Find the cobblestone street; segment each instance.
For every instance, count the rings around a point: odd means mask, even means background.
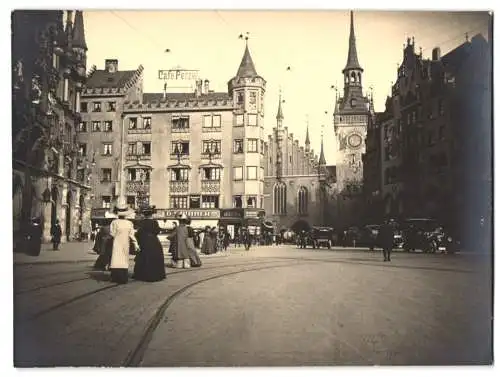
[[[41,254],[60,253],[56,264],[53,257],[29,263],[19,255],[14,267],[15,299],[15,362],[17,366],[229,366],[322,365],[483,364],[491,362],[491,265],[486,255],[431,255],[395,253],[392,262],[384,263],[379,252],[336,250],[301,250],[291,246],[253,248],[249,251],[233,248],[223,254],[201,256],[204,265],[199,269],[183,270],[168,269],[166,280],[157,284],[132,281],[126,286],[116,286],[108,281],[108,274],[90,271],[95,256],[90,255],[88,243],[73,255],[48,251]]]

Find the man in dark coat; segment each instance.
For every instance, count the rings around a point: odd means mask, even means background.
[[[32,219],[28,229],[27,240],[27,251],[29,255],[35,256],[39,256],[41,251],[42,237],[43,232],[41,218],[36,217]]]
[[[384,261],[391,261],[390,258],[394,242],[394,228],[392,220],[388,220],[380,227],[379,234],[379,239],[380,245],[383,249]]]
[[[51,230],[51,234],[53,246],[53,250],[58,250],[61,240],[62,233],[62,229],[61,227],[58,219],[56,219],[54,224],[52,225]]]

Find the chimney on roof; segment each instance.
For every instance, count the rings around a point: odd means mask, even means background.
[[[203,80],[201,79],[197,79],[196,82],[195,87],[195,96],[198,97],[202,94],[203,88]]]
[[[441,51],[439,47],[435,47],[432,51],[432,59],[433,61],[437,61],[440,60],[441,56]]]
[[[204,93],[207,94],[209,93],[209,81],[210,80],[206,79],[204,81]]]
[[[105,68],[106,72],[110,73],[114,73],[118,71],[118,60],[116,59],[106,59],[105,62]]]

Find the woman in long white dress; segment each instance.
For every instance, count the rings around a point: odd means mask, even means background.
[[[132,221],[125,219],[133,213],[133,211],[129,209],[127,205],[119,205],[117,208],[118,219],[113,220],[110,225],[110,233],[113,238],[113,245],[110,268],[111,272],[111,281],[121,284],[126,284],[128,281],[129,255],[131,241],[136,251],[139,251],[138,243],[135,237],[135,231]]]

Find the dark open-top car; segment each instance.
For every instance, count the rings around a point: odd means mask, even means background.
[[[312,243],[313,248],[328,247],[329,250],[335,244],[334,239],[334,229],[330,227],[313,227],[311,231],[311,235]]]

